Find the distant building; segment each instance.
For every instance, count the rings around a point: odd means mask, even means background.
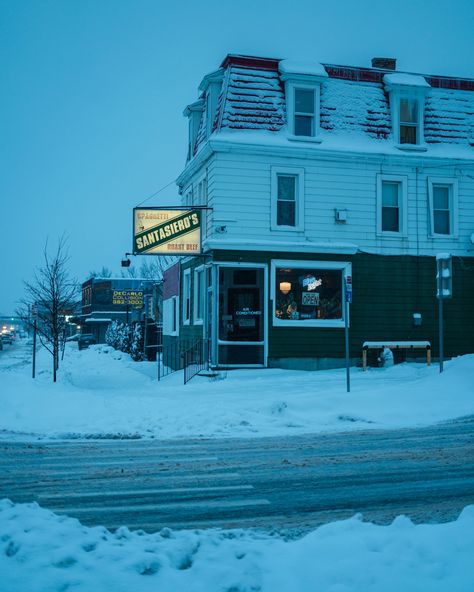
[[[445,304],[445,353],[450,356],[474,352],[474,79],[397,72],[394,59],[374,59],[370,68],[234,55],[228,55],[216,71],[205,76],[199,87],[199,99],[184,109],[189,121],[188,162],[177,181],[184,207],[207,206],[203,231],[203,257],[187,257],[165,273],[164,293],[164,343],[200,338],[211,341],[211,359],[216,366],[271,366],[313,368],[342,365],[344,358],[344,280],[352,278],[353,302],[350,308],[350,354],[353,361],[359,358],[364,340],[430,340],[435,358],[437,354],[436,253],[453,255],[453,298]]]
[[[109,324],[114,320],[131,323],[144,321],[146,315],[152,319],[153,311],[152,299],[157,281],[148,279],[122,278],[104,278],[97,277],[89,279],[82,284],[82,310],[80,315],[76,316],[74,320],[78,326],[80,332],[94,335],[98,343],[105,343],[105,333]]]

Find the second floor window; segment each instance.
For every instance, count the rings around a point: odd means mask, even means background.
[[[304,231],[304,169],[299,167],[272,167],[271,172],[271,230],[294,231]]]
[[[407,98],[400,98],[399,114],[400,121],[399,136],[400,144],[418,144],[420,140],[419,135],[419,109],[418,100]]]
[[[394,181],[382,181],[382,221],[381,228],[382,232],[400,232],[400,203],[401,183]]]
[[[448,235],[451,233],[450,210],[450,187],[447,185],[433,185],[433,232],[436,234],[441,234]]]
[[[377,176],[377,235],[396,238],[404,237],[407,232],[407,177],[400,175],[381,174]]]
[[[297,177],[294,175],[277,175],[277,226],[288,226],[292,227],[296,226],[296,205],[297,183]]]
[[[300,136],[313,137],[315,134],[315,89],[300,88],[296,87],[294,90],[294,136]]]
[[[457,236],[458,230],[458,184],[456,179],[432,177],[428,179],[428,190],[431,236],[440,238],[453,237]]]

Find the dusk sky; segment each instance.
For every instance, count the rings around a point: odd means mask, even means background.
[[[183,107],[197,98],[197,87],[204,74],[217,68],[228,52],[280,58],[290,57],[339,64],[369,66],[372,56],[397,57],[398,69],[415,72],[474,77],[474,6],[471,0],[382,2],[365,0],[329,2],[238,1],[169,2],[145,0],[0,0],[0,213],[3,256],[0,314],[11,314],[23,293],[22,280],[31,278],[47,238],[53,246],[63,233],[69,237],[72,275],[82,282],[90,270],[106,266],[119,273],[121,256],[131,248],[132,208],[177,177],[185,163],[187,124],[182,115]],[[177,190],[174,184],[146,203],[153,205],[176,203]]]

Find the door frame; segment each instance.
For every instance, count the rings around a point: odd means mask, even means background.
[[[246,368],[258,368],[267,367],[268,359],[268,265],[264,263],[240,262],[219,262],[213,262],[213,315],[214,317],[212,327],[212,347],[213,359],[215,359],[217,368],[221,366],[219,362],[219,340],[218,336],[219,318],[219,267],[232,268],[263,269],[264,274],[263,281],[263,319],[264,325],[263,354],[263,364],[224,364],[225,367]],[[260,342],[220,342],[223,344],[244,345],[248,345],[252,343],[262,343]]]

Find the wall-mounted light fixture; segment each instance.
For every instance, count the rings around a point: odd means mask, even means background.
[[[131,263],[131,261],[129,257],[130,253],[125,253],[125,257],[121,260],[121,267],[125,267],[126,268],[130,267]]]
[[[291,284],[290,282],[282,281],[284,282],[280,282],[279,287],[280,291],[284,294],[286,295],[287,294],[291,291]]]

